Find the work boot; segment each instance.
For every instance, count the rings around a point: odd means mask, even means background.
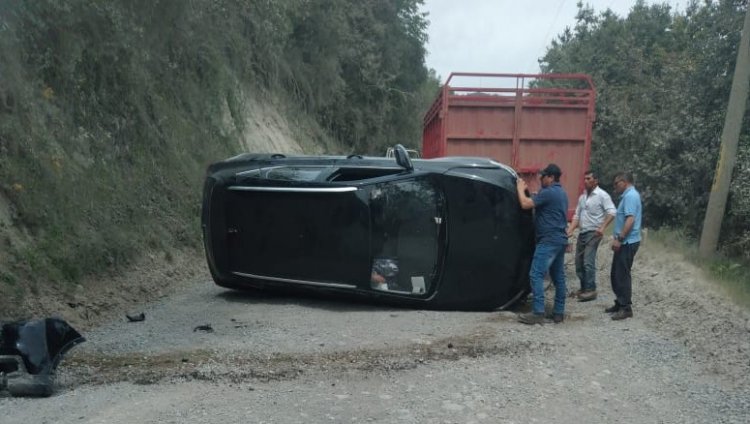
[[[518,314],[518,321],[525,324],[530,325],[538,324],[543,325],[545,319],[543,314],[528,313]]]
[[[564,320],[564,314],[560,314],[556,313],[553,316],[553,322],[556,324],[562,323]]]
[[[621,308],[621,306],[615,300],[615,304],[614,305],[610,307],[605,309],[605,312],[608,313],[614,313],[620,310]]]
[[[579,289],[574,292],[573,292],[568,296],[571,297],[576,297],[581,296],[579,295],[585,291],[583,289]]]
[[[597,298],[597,291],[595,290],[587,290],[589,291],[584,291],[580,293],[577,297],[579,302],[584,302],[594,300]]]
[[[616,312],[612,314],[611,319],[614,320],[624,320],[624,319],[633,317],[633,313],[631,308],[629,307],[625,307],[621,308]]]

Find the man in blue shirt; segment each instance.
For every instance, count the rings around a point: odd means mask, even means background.
[[[517,194],[520,205],[524,209],[535,209],[536,245],[529,276],[531,281],[532,297],[532,312],[519,315],[519,321],[526,324],[543,324],[545,308],[544,288],[543,279],[548,270],[555,287],[555,297],[553,313],[553,319],[555,323],[563,322],[566,296],[566,285],[564,269],[564,255],[568,241],[566,232],[567,222],[568,197],[560,184],[561,170],[556,164],[550,164],[541,171],[541,183],[542,189],[532,199],[526,195],[527,185],[523,179],[517,178]]]
[[[632,175],[625,172],[619,172],[614,179],[614,189],[617,194],[621,194],[615,217],[614,237],[612,248],[614,252],[610,274],[612,289],[616,297],[615,304],[604,311],[612,314],[611,319],[616,320],[622,320],[633,316],[632,307],[632,285],[631,270],[634,258],[640,245],[641,237],[642,205],[640,195],[633,185]]]

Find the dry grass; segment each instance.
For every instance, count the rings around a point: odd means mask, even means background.
[[[666,248],[677,252],[681,254],[692,263],[700,268],[710,277],[710,281],[718,285],[727,291],[738,305],[750,309],[750,264],[736,258],[731,258],[718,254],[714,258],[706,259],[699,256],[696,242],[690,239],[680,231],[672,229],[661,229],[657,231],[650,231],[649,240]]]

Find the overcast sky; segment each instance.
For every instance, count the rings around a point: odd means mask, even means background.
[[[427,66],[436,70],[442,82],[453,72],[530,73],[540,72],[537,59],[543,56],[551,41],[567,27],[574,27],[578,0],[425,0],[424,11],[428,12],[429,28],[428,54],[426,60]],[[625,17],[636,0],[583,0],[593,7],[596,13],[609,9],[621,16]],[[659,1],[647,0],[646,3],[667,3],[678,10],[683,10],[687,0],[665,0]]]

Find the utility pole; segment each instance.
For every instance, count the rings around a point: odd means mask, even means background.
[[[726,116],[721,138],[720,152],[701,235],[699,246],[699,254],[703,257],[710,257],[716,252],[733,170],[736,162],[739,138],[746,107],[750,82],[750,5],[748,5],[745,16]]]

